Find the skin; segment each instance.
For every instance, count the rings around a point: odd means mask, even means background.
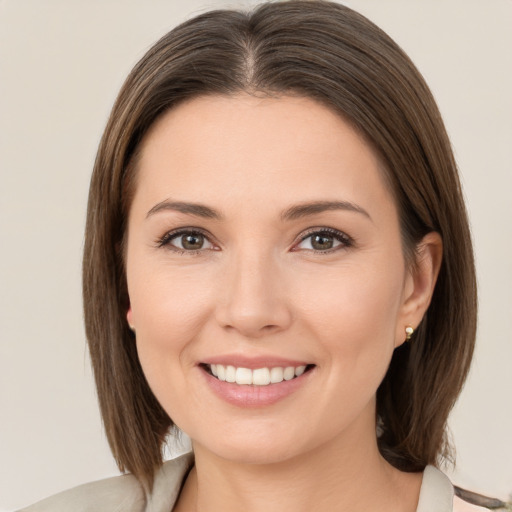
[[[404,474],[391,467],[378,453],[375,430],[375,394],[391,360],[393,349],[405,341],[405,326],[417,326],[428,307],[441,261],[441,240],[435,232],[427,235],[418,248],[418,264],[413,273],[404,262],[397,209],[374,151],[341,117],[311,99],[295,97],[257,98],[243,94],[234,97],[212,96],[197,98],[170,110],[153,126],[142,145],[136,190],[128,219],[127,276],[131,304],[126,319],[135,328],[139,358],[150,386],[167,413],[192,439],[197,462],[186,482],[175,511],[371,510],[416,511],[422,474]],[[271,405],[255,408],[232,405],[213,393],[199,364],[211,357],[232,355],[278,357],[309,362],[314,366],[298,390]],[[345,201],[356,207],[323,211],[290,220],[281,220],[281,213],[294,205],[313,201]],[[224,217],[220,221],[156,206],[168,200],[200,203],[218,211]],[[176,228],[194,228],[204,233],[198,252],[179,252],[180,237],[161,239]],[[323,240],[333,245],[328,252],[319,251],[309,234],[328,228],[342,232],[345,238]]]

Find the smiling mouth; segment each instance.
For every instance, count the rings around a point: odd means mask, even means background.
[[[254,369],[218,364],[202,364],[201,367],[208,373],[220,381],[247,386],[266,386],[292,380],[297,378],[314,368],[315,365],[311,364],[298,366],[276,367],[265,367]]]

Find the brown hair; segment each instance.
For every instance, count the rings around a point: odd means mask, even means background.
[[[172,422],[149,388],[140,365],[132,333],[128,329],[125,317],[129,302],[123,260],[123,244],[127,216],[136,181],[134,158],[145,134],[158,117],[181,101],[205,94],[230,95],[241,91],[269,95],[296,94],[316,99],[344,116],[373,146],[387,175],[398,205],[405,254],[414,257],[414,247],[428,231],[440,232],[444,247],[443,261],[430,308],[414,335],[412,343],[396,348],[388,372],[377,392],[377,412],[380,427],[379,446],[384,457],[393,465],[405,471],[418,471],[449,455],[446,433],[446,420],[466,377],[473,352],[476,324],[476,283],[470,234],[455,161],[439,111],[423,78],[403,51],[381,30],[364,17],[346,7],[327,1],[291,1],[265,4],[250,13],[222,10],[199,15],[175,28],[153,46],[131,72],[121,90],[100,143],[90,188],[83,267],[83,286],[86,332],[92,359],[102,415],[111,449],[121,470],[130,470],[148,489],[152,486],[154,471],[162,462],[162,449]]]

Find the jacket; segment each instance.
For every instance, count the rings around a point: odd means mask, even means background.
[[[164,463],[156,475],[152,493],[147,497],[142,487],[136,478],[129,474],[88,483],[57,494],[19,511],[22,512],[171,512],[176,502],[184,480],[194,462],[192,452]],[[454,498],[454,491],[450,480],[439,470],[432,466],[427,466],[424,471],[418,506],[416,512],[475,512],[488,510],[467,504],[458,498]]]

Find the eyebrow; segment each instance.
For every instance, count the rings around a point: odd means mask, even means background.
[[[280,217],[282,221],[290,221],[295,220],[327,211],[340,210],[355,212],[363,215],[372,220],[368,212],[364,209],[356,204],[346,201],[313,201],[292,206],[281,213]],[[219,212],[205,205],[198,203],[164,200],[149,210],[147,218],[161,211],[174,211],[199,217],[217,220],[223,220],[224,216]]]
[[[342,210],[355,212],[363,215],[372,221],[371,217],[367,211],[361,207],[353,203],[346,201],[318,201],[314,202],[303,203],[293,206],[282,212],[281,217],[282,221],[290,221],[328,211],[337,210]]]
[[[208,206],[197,203],[164,200],[150,209],[146,217],[147,218],[161,211],[169,211],[169,210],[200,217],[218,220],[223,220],[223,215]]]

